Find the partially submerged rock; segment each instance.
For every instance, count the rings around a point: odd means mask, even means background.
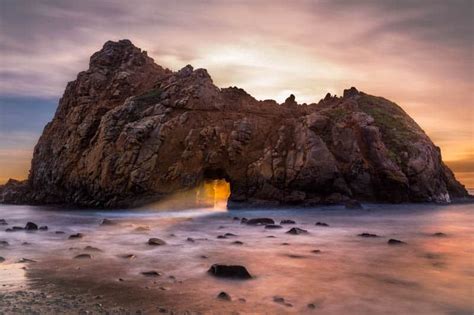
[[[374,238],[378,237],[378,235],[370,233],[365,232],[357,235],[360,237],[370,238]]]
[[[407,243],[405,242],[400,240],[394,239],[389,239],[387,243],[390,245],[404,245]]]
[[[253,219],[249,219],[246,223],[248,225],[264,225],[275,224],[274,220],[270,218],[251,218]]]
[[[7,221],[4,219],[0,219],[0,225],[8,225]]]
[[[274,224],[267,224],[269,225],[265,225],[265,229],[279,229],[283,228],[283,226]]]
[[[149,244],[147,245],[158,246],[166,245],[166,242],[164,240],[157,238],[150,238],[147,243]]]
[[[231,298],[229,294],[223,291],[221,292],[217,295],[217,297],[218,299],[226,301],[231,301]]]
[[[295,224],[297,223],[293,220],[287,219],[282,220],[280,221],[280,225],[289,224]]]
[[[318,222],[315,224],[316,226],[329,227],[329,224],[328,224],[324,222]]]
[[[80,254],[78,255],[77,255],[73,258],[76,259],[92,259],[92,255],[88,254]]]
[[[33,231],[38,230],[38,226],[35,223],[31,222],[27,222],[27,224],[26,224],[24,229],[28,231]]]
[[[308,234],[308,231],[307,230],[296,227],[293,227],[295,228],[291,228],[291,229],[285,233],[289,234],[296,235],[304,234]]]
[[[112,226],[117,224],[118,223],[114,221],[106,218],[105,218],[101,221],[100,225],[105,226]]]
[[[141,272],[142,275],[149,277],[156,277],[161,276],[161,273],[160,273],[156,271],[152,270],[153,271],[149,271]]]
[[[241,279],[243,280],[252,278],[252,277],[245,267],[240,265],[231,265],[213,264],[208,271],[211,275],[218,277],[225,278]]]
[[[73,234],[68,237],[68,239],[79,239],[83,238],[84,235],[81,233],[75,233],[77,234]]]

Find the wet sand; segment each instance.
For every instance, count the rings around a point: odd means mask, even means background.
[[[8,245],[0,247],[0,255],[6,259],[0,266],[0,312],[8,314],[27,313],[104,313],[249,314],[473,314],[473,301],[473,205],[436,206],[432,205],[365,205],[365,210],[348,210],[336,207],[309,209],[250,211],[231,211],[204,209],[167,212],[148,209],[116,211],[60,211],[62,209],[1,205],[0,216],[9,223],[0,227],[0,241],[8,241]],[[215,263],[244,265],[254,278],[249,280],[232,280],[216,278],[206,272]],[[244,218],[268,217],[274,219],[277,224],[283,219],[295,220],[296,224],[273,229],[243,224],[233,217]],[[28,220],[48,227],[48,231],[26,231],[4,232],[13,225],[24,226]],[[308,234],[294,235],[285,233],[294,226],[307,230]],[[154,236],[167,242],[162,246],[151,246],[146,243]],[[229,293],[231,301],[216,298],[221,291]],[[388,245],[388,239],[403,240],[405,245]],[[84,238],[68,239],[69,235],[82,232]],[[104,218],[112,219],[113,225],[99,225]],[[141,273],[155,270],[159,275],[149,277]],[[90,254],[92,259],[74,259],[81,254]],[[359,237],[364,232],[378,235],[380,237]],[[36,261],[18,263],[22,257]],[[316,226],[315,222],[324,222],[330,226]],[[226,233],[236,234],[225,238],[217,238]],[[446,235],[434,236],[439,231]],[[87,245],[96,248],[87,250]]]

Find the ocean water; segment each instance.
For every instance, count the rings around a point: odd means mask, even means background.
[[[289,209],[229,211],[222,208],[188,209],[177,211],[155,210],[147,207],[137,210],[80,210],[46,207],[0,205],[0,216],[10,225],[0,226],[0,241],[7,241],[8,245],[0,245],[0,254],[5,260],[0,266],[0,291],[31,290],[48,290],[48,295],[69,290],[104,295],[104,303],[132,307],[137,305],[151,313],[156,312],[157,305],[178,311],[190,310],[207,314],[225,314],[235,312],[243,314],[472,314],[474,310],[474,206],[470,204],[440,206],[431,204],[385,205],[364,205],[364,210],[348,210],[341,207],[323,207],[311,209]],[[246,281],[217,279],[206,272],[215,263],[245,265],[254,278]],[[270,217],[278,223],[283,219],[292,219],[297,223],[273,230],[242,224],[234,218]],[[48,226],[48,231],[25,232],[6,232],[6,227],[23,226],[29,221]],[[165,246],[148,246],[147,239],[157,237],[167,241]],[[307,230],[308,234],[292,235],[286,233],[292,226]],[[216,299],[217,293],[226,291],[233,299],[229,302]],[[152,278],[143,276],[141,271],[158,271],[160,276]],[[388,239],[404,240],[405,245],[388,245]],[[74,259],[78,254],[91,253],[92,259]],[[105,217],[116,222],[111,226],[100,226]],[[84,238],[71,240],[67,237],[75,233],[84,233]],[[380,236],[366,239],[357,235],[365,232]],[[92,252],[84,249],[88,245],[102,250]],[[315,222],[326,222],[329,227],[317,226]],[[226,233],[235,234],[226,238],[216,238]],[[36,262],[21,262],[22,257]]]

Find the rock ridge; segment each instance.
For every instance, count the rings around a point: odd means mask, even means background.
[[[396,103],[359,91],[354,87],[343,91],[343,97],[328,95],[317,103],[299,105],[291,94],[282,105],[272,100],[259,101],[238,87],[217,88],[205,69],[195,69],[189,65],[176,72],[163,68],[128,40],[107,41],[101,50],[91,56],[88,70],[79,73],[76,80],[68,83],[53,120],[47,124],[35,148],[28,180],[21,182],[12,180],[0,188],[0,203],[67,204],[91,207],[124,207],[194,188],[207,179],[226,179],[231,185],[228,207],[313,206],[319,204],[343,203],[353,199],[378,202],[445,202],[470,196],[442,160],[440,150],[416,123]]]

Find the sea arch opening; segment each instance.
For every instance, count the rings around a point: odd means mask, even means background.
[[[202,181],[197,190],[196,195],[196,200],[197,204],[206,207],[212,207],[216,209],[227,209],[227,201],[230,196],[231,192],[231,183],[230,178],[225,170],[219,168],[215,169],[205,169],[202,177]]]

